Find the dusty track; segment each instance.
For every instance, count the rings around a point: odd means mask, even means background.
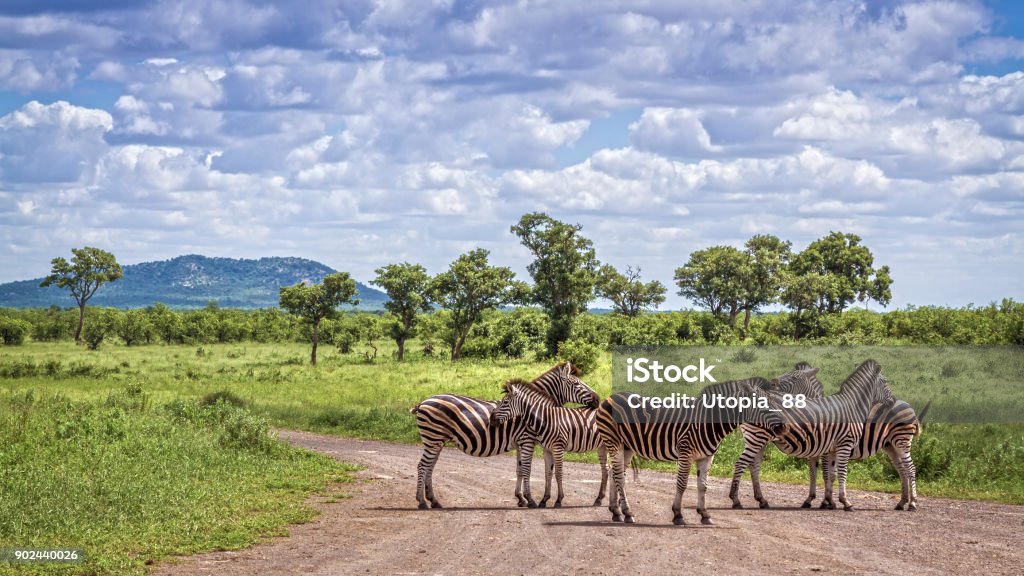
[[[897,498],[888,494],[852,491],[855,512],[798,509],[806,493],[803,487],[764,483],[766,496],[775,506],[769,510],[755,509],[746,478],[742,493],[747,510],[731,510],[726,480],[713,478],[708,490],[709,508],[716,526],[702,527],[694,510],[695,492],[692,482],[683,500],[688,527],[670,526],[674,475],[643,471],[639,483],[626,482],[638,525],[612,524],[606,507],[591,507],[600,476],[597,466],[566,463],[566,509],[518,509],[513,501],[514,463],[510,457],[470,458],[455,449],[445,449],[435,472],[435,487],[446,509],[422,511],[415,509],[415,467],[421,452],[417,446],[363,441],[299,432],[281,432],[282,437],[294,444],[366,466],[350,498],[334,503],[317,503],[323,515],[309,524],[289,528],[290,536],[240,551],[204,554],[161,566],[157,574],[451,574],[652,574],[675,573],[730,574],[792,573],[1020,574],[1024,555],[1024,507],[921,497],[918,513],[892,511]],[[542,493],[541,460],[534,463],[534,495]]]

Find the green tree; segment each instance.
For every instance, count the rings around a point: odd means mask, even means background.
[[[874,300],[885,306],[890,302],[892,278],[888,266],[883,266],[877,270],[873,267],[874,256],[857,235],[834,232],[813,242],[803,251],[794,257],[789,267],[790,273],[797,276],[820,275],[825,281],[816,283],[820,290],[817,294],[816,312],[824,314],[839,313],[856,301]]]
[[[713,246],[692,253],[686,265],[675,270],[675,281],[679,288],[679,294],[710,310],[713,315],[720,320],[727,318],[729,326],[735,326],[736,319],[744,304],[747,291],[748,279],[751,273],[750,258],[745,252],[730,246]]]
[[[640,268],[627,267],[625,274],[620,273],[610,265],[604,265],[599,269],[596,290],[597,295],[612,301],[615,313],[631,318],[637,317],[642,310],[650,308],[656,308],[665,301],[666,288],[660,281],[654,281],[643,283],[640,278]]]
[[[70,263],[62,257],[53,258],[51,273],[41,282],[40,287],[55,286],[68,289],[79,307],[79,319],[75,334],[75,341],[80,342],[84,320],[86,303],[103,284],[121,279],[123,272],[112,253],[97,248],[87,247],[72,249],[73,256]]]
[[[561,222],[543,213],[536,212],[523,215],[517,225],[511,226],[511,231],[532,254],[535,260],[527,267],[534,282],[532,300],[543,308],[552,321],[546,340],[547,353],[551,356],[557,355],[560,344],[570,337],[574,317],[586,311],[587,305],[595,296],[594,289],[597,282],[599,264],[591,241],[581,234],[582,227]]]
[[[398,361],[404,360],[405,342],[415,336],[417,316],[419,312],[426,312],[430,310],[428,290],[431,279],[422,265],[406,263],[392,264],[376,269],[377,276],[371,283],[384,289],[390,299],[383,306],[398,318],[391,325],[391,335],[398,347]]]
[[[460,357],[462,348],[473,325],[479,321],[484,311],[508,304],[521,302],[528,291],[524,283],[514,280],[515,274],[509,268],[490,266],[488,262],[489,251],[482,249],[475,249],[460,256],[450,265],[448,270],[438,275],[431,281],[430,290],[431,299],[450,312],[448,319],[449,334],[447,339],[450,346],[451,358],[454,362]]]
[[[778,300],[786,278],[788,262],[791,256],[791,243],[772,235],[755,235],[746,242],[745,247],[748,260],[746,270],[743,302],[742,307],[745,313],[743,328],[744,335],[748,334],[751,313]]]
[[[312,327],[312,339],[311,364],[315,365],[317,357],[318,331],[320,323],[324,318],[334,317],[337,313],[337,307],[343,304],[357,305],[359,300],[355,298],[357,291],[356,284],[349,274],[344,272],[326,275],[320,284],[311,284],[299,283],[293,286],[280,288],[280,304],[283,309],[310,322]]]
[[[118,315],[115,322],[113,323],[113,327],[117,334],[124,342],[126,346],[130,346],[145,342],[149,342],[153,336],[154,329],[145,311],[141,309],[128,310]]]
[[[182,321],[180,315],[162,303],[158,302],[146,309],[148,314],[150,323],[160,340],[169,345],[181,340],[182,334]]]

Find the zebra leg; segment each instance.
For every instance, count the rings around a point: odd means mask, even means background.
[[[609,503],[608,508],[612,515],[612,522],[623,522],[623,517],[621,511],[622,496],[624,493],[622,485],[624,478],[621,457],[622,453],[617,445],[610,444],[606,444],[607,455],[612,469],[611,474],[611,484],[609,494]]]
[[[541,508],[545,508],[550,497],[552,476],[554,464],[554,458],[550,449],[545,446],[543,450],[544,458],[545,487],[543,496],[537,506]]]
[[[601,481],[599,493],[592,506],[600,506],[606,494],[606,488],[608,481],[607,456],[607,448],[602,444],[598,446],[598,455],[601,468]]]
[[[421,509],[428,509],[427,501],[431,501],[431,506],[435,508],[442,508],[441,504],[434,495],[432,484],[432,473],[440,453],[443,448],[443,443],[439,445],[424,446],[424,450],[417,468],[417,493],[418,507]]]
[[[684,452],[678,462],[678,467],[676,483],[676,492],[672,507],[673,515],[673,524],[677,525],[685,525],[686,523],[681,513],[682,503],[682,498],[688,481],[688,477],[692,463],[688,454]]]
[[[517,478],[516,495],[519,507],[524,507],[535,508],[538,506],[531,496],[530,483],[533,456],[534,442],[530,440],[520,444],[517,450]]]
[[[809,468],[810,477],[809,488],[809,492],[807,497],[800,507],[805,508],[810,508],[814,499],[816,498],[817,470],[818,457],[808,458],[807,460]],[[824,465],[822,467],[824,471]]]
[[[714,458],[713,453],[712,455],[697,461],[698,482],[697,486],[698,490],[697,495],[697,511],[701,516],[701,523],[704,525],[712,525],[713,522],[706,510],[705,501],[705,496],[707,487],[708,473]],[[767,508],[767,501],[762,507]]]
[[[909,448],[904,448],[904,446],[886,447],[886,452],[895,467],[898,471],[901,479],[901,500],[895,507],[896,510],[903,510],[905,506],[907,511],[916,511],[917,507],[916,496],[916,470],[912,461]]]
[[[759,478],[759,472],[764,453],[763,447],[762,450],[757,453],[751,467],[751,478],[754,491],[754,497],[758,502],[760,508],[765,509],[769,508],[769,504],[762,494]]]
[[[743,474],[750,464],[752,458],[751,453],[751,446],[745,437],[744,450],[734,466],[734,472],[730,488],[729,496],[732,501],[732,508],[737,509],[743,508],[742,504],[739,497],[739,489]]]
[[[561,508],[564,496],[563,487],[563,469],[564,447],[560,445],[555,445],[552,450],[553,456],[554,473],[557,484],[558,495],[553,508]]]
[[[848,471],[848,466],[853,447],[851,444],[838,449],[836,453],[836,468],[839,486],[838,495],[839,502],[842,504],[845,511],[852,511],[853,507],[848,501],[846,495],[846,482]]]
[[[819,507],[822,509],[835,509],[835,505],[833,499],[833,489],[835,477],[835,467],[836,463],[834,454],[822,455],[823,471],[823,478],[825,489],[825,495]]]

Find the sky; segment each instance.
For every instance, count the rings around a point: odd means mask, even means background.
[[[676,291],[672,275],[693,250],[720,244],[739,246],[753,234],[770,233],[792,242],[797,250],[834,230],[858,234],[893,274],[893,306],[983,304],[1024,294],[1024,10],[1015,2],[727,0],[634,1],[316,0],[5,0],[0,3],[0,282],[44,276],[51,260],[85,244],[112,251],[123,265],[192,253],[226,257],[297,256],[314,259],[366,281],[384,264],[410,260],[438,273],[460,254],[478,246],[525,278],[530,256],[508,229],[522,214],[536,210],[583,227],[603,263],[634,266],[670,287],[666,310],[691,306]]]

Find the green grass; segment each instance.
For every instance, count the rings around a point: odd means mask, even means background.
[[[32,343],[16,348],[0,348],[0,385],[12,394],[27,388],[82,399],[98,399],[128,384],[139,384],[158,403],[181,397],[196,398],[219,391],[229,391],[274,425],[372,439],[418,442],[415,421],[407,410],[425,397],[442,392],[454,392],[485,398],[497,398],[501,382],[512,377],[532,377],[549,368],[552,362],[529,360],[464,360],[454,364],[413,353],[404,364],[392,360],[393,343],[380,342],[380,355],[373,363],[366,360],[361,349],[345,356],[323,346],[318,367],[308,366],[308,346],[300,344],[243,344],[133,347],[109,346],[93,353],[69,343]],[[831,393],[855,364],[870,356],[879,360],[897,395],[919,407],[934,399],[922,436],[915,442],[914,457],[919,469],[919,491],[921,495],[992,500],[1024,504],[1024,410],[1024,364],[1019,350],[904,347],[789,347],[763,348],[690,348],[688,355],[723,360],[715,375],[720,379],[777,375],[802,359],[821,367],[820,377]],[[851,464],[850,487],[899,492],[899,482],[885,456]],[[762,468],[763,480],[806,483],[806,465],[770,448]],[[729,477],[743,442],[737,433],[726,440],[715,460],[713,474]],[[611,392],[611,354],[605,353],[587,380],[602,396]],[[673,471],[673,464],[647,463],[652,467]],[[749,496],[749,483],[744,480],[744,498]],[[575,458],[594,462],[593,454]]]
[[[294,449],[267,435],[267,422],[245,410],[223,402],[202,406],[193,399],[157,403],[137,384],[122,389],[114,379],[104,381],[114,392],[88,387],[88,393],[77,392],[66,380],[46,389],[2,393],[0,401],[0,548],[80,548],[86,552],[85,564],[0,564],[0,574],[143,574],[148,565],[167,556],[245,547],[269,535],[285,534],[284,525],[311,520],[316,511],[305,503],[311,493],[337,491],[337,483],[349,482],[352,468],[320,454]],[[73,400],[55,391],[60,388],[89,399]]]

